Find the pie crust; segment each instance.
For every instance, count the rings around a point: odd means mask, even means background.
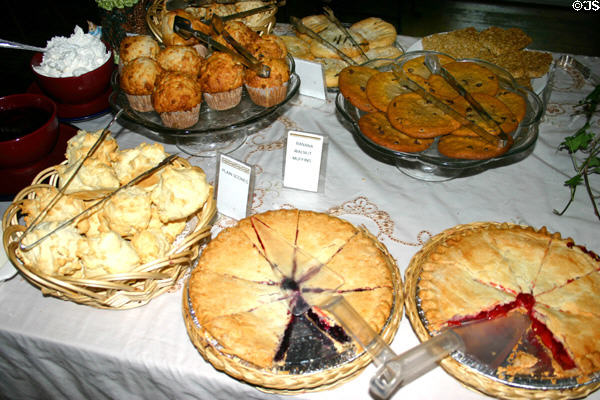
[[[575,245],[571,238],[564,239],[557,233],[550,233],[544,228],[537,230],[530,227],[509,224],[478,223],[457,227],[442,233],[415,255],[407,273],[407,284],[414,279],[413,305],[407,304],[407,310],[413,308],[411,323],[418,332],[424,328],[428,335],[435,335],[443,329],[476,319],[490,319],[513,312],[527,313],[532,322],[526,334],[528,350],[524,352],[524,340],[516,345],[508,359],[494,374],[509,383],[522,378],[543,380],[548,385],[558,382],[573,382],[573,386],[597,381],[600,368],[600,257],[581,246]],[[412,296],[407,287],[407,296]]]
[[[293,210],[274,210],[243,219],[236,226],[224,229],[207,245],[189,279],[186,293],[189,309],[194,318],[193,329],[208,338],[210,351],[216,351],[228,362],[268,374],[280,373],[288,379],[295,374],[313,373],[317,370],[335,368],[344,363],[350,363],[364,353],[329,313],[319,306],[318,296],[341,295],[360,313],[375,331],[386,335],[386,341],[390,342],[398,325],[390,327],[391,318],[402,309],[402,293],[397,294],[399,274],[385,247],[366,231],[338,218],[317,212]],[[310,332],[312,349],[305,354],[294,341],[294,330],[300,322]],[[310,305],[298,314],[293,304],[299,304],[298,295]],[[336,360],[315,360],[323,353]],[[216,367],[231,374],[232,368],[221,368],[209,358],[205,356]],[[197,348],[204,355],[206,351],[203,344]]]

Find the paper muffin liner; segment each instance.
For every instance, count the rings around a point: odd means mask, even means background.
[[[160,113],[161,120],[166,127],[172,128],[183,129],[188,128],[194,125],[198,122],[199,118],[199,113],[201,104],[196,105],[193,109],[185,111],[180,111],[166,112]]]
[[[211,93],[204,92],[204,99],[207,103],[208,107],[214,110],[225,110],[230,109],[236,106],[240,103],[242,94],[242,87],[234,89],[228,91]]]
[[[282,102],[286,98],[288,82],[286,82],[279,86],[272,87],[266,88],[256,88],[246,85],[245,85],[249,95],[252,101],[256,104],[260,106],[267,107],[271,107],[276,105]]]
[[[152,104],[151,95],[134,95],[126,94],[126,96],[132,109],[142,112],[146,112],[153,111],[154,109]]]

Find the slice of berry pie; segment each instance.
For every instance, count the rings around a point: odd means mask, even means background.
[[[276,210],[243,219],[235,226],[223,230],[206,246],[189,280],[186,300],[194,322],[192,329],[208,340],[197,349],[216,367],[230,374],[236,367],[224,368],[205,355],[207,346],[225,358],[227,363],[235,363],[256,373],[280,374],[286,378],[335,368],[351,363],[364,352],[334,318],[318,306],[320,300],[332,295],[341,295],[360,313],[376,332],[381,332],[390,342],[397,327],[392,321],[393,317],[398,320],[402,309],[402,293],[397,293],[401,279],[394,263],[382,244],[364,230],[333,216],[316,212],[293,210]],[[250,376],[237,376],[257,384]]]
[[[489,223],[458,228],[439,235],[440,239],[432,238],[432,243],[415,256],[419,263],[410,266],[409,270],[420,269],[416,285],[416,305],[421,316],[418,321],[411,319],[412,324],[422,324],[430,334],[435,334],[446,327],[459,325],[472,320],[490,319],[514,312],[526,313],[530,317],[531,327],[508,360],[499,370],[499,376],[512,381],[516,376],[545,379],[555,382],[560,379],[573,379],[579,383],[589,382],[600,369],[600,258],[594,253],[574,244],[573,239],[563,239],[560,235],[517,225]]]

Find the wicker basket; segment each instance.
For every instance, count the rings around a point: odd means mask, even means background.
[[[188,293],[189,279],[183,291],[183,316],[190,339],[201,355],[217,369],[235,378],[256,386],[260,391],[283,394],[294,394],[324,390],[339,386],[355,377],[372,361],[370,355],[364,352],[359,356],[350,361],[322,371],[304,374],[291,374],[287,372],[280,373],[254,367],[233,356],[227,355],[219,351],[215,346],[216,341],[209,332],[196,324],[191,314]],[[403,312],[403,302],[402,279],[394,260],[383,245],[374,237],[364,230],[374,241],[386,256],[392,276],[394,291],[394,304],[387,321],[381,333],[383,339],[387,344],[391,343],[397,331]]]
[[[202,239],[210,236],[211,223],[216,211],[212,188],[205,206],[192,217],[188,221],[189,234],[175,241],[167,255],[163,257],[136,267],[132,272],[107,275],[86,279],[58,276],[51,276],[29,268],[18,258],[15,252],[18,245],[18,239],[26,228],[18,219],[23,199],[36,197],[36,192],[49,186],[58,187],[58,176],[56,165],[40,172],[29,186],[18,193],[4,215],[2,223],[3,227],[3,245],[10,260],[29,282],[40,288],[43,294],[74,302],[99,308],[114,309],[126,309],[141,306],[173,287],[189,268],[198,255]],[[181,166],[191,166],[185,159],[176,158],[173,164]]]
[[[148,7],[146,14],[146,21],[150,30],[159,42],[162,43],[162,34],[161,29],[162,17],[167,11],[165,4],[167,0],[153,0]],[[267,34],[271,32],[276,22],[275,16],[277,11],[277,6],[271,10],[257,15],[260,16],[255,23],[247,25],[252,29],[262,34]]]
[[[510,386],[501,381],[485,375],[474,369],[463,364],[451,357],[447,357],[440,362],[441,367],[447,372],[469,388],[497,398],[506,399],[566,399],[583,398],[600,387],[600,382],[581,385],[576,385],[572,388],[554,389],[541,389]],[[479,222],[465,225],[459,225],[442,232],[434,237],[417,253],[413,257],[405,273],[405,301],[406,313],[415,332],[420,340],[424,341],[430,339],[430,334],[420,317],[417,301],[417,288],[424,262],[437,247],[453,237],[458,236],[469,230],[478,230],[489,226],[502,227],[520,226],[514,224],[504,223]]]

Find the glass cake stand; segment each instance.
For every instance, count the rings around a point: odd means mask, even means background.
[[[460,59],[459,61],[467,61],[479,64],[494,71],[498,77],[500,88],[519,94],[525,101],[527,105],[526,114],[516,131],[510,133],[515,142],[506,153],[500,156],[484,160],[473,160],[450,158],[439,153],[437,149],[437,140],[427,149],[420,152],[412,153],[396,151],[385,147],[374,142],[361,132],[357,121],[366,113],[353,106],[340,92],[336,98],[336,107],[342,116],[346,127],[353,135],[359,147],[373,158],[396,166],[402,173],[416,179],[426,181],[444,181],[463,176],[473,175],[488,169],[510,164],[521,160],[532,152],[538,136],[538,126],[544,111],[542,100],[532,91],[518,85],[509,73],[499,67],[481,60],[467,59]],[[441,53],[422,51],[413,51],[405,54],[397,59],[395,63],[378,69],[384,71],[402,67],[403,63],[414,58],[422,56],[428,53]]]
[[[112,79],[113,92],[109,99],[110,104],[115,111],[124,110],[121,118],[126,126],[157,141],[174,144],[182,151],[193,156],[214,157],[218,153],[230,153],[243,145],[248,135],[252,134],[268,123],[272,122],[272,118],[297,94],[300,84],[300,78],[295,72],[294,59],[288,56],[288,63],[290,67],[290,78],[285,99],[280,103],[272,107],[267,108],[254,104],[244,89],[241,101],[236,107],[228,110],[220,111],[211,110],[203,101],[201,106],[199,122],[190,128],[182,129],[169,128],[163,125],[159,115],[156,111],[146,112],[138,112],[131,108],[125,94],[120,88],[118,71],[114,73]]]

